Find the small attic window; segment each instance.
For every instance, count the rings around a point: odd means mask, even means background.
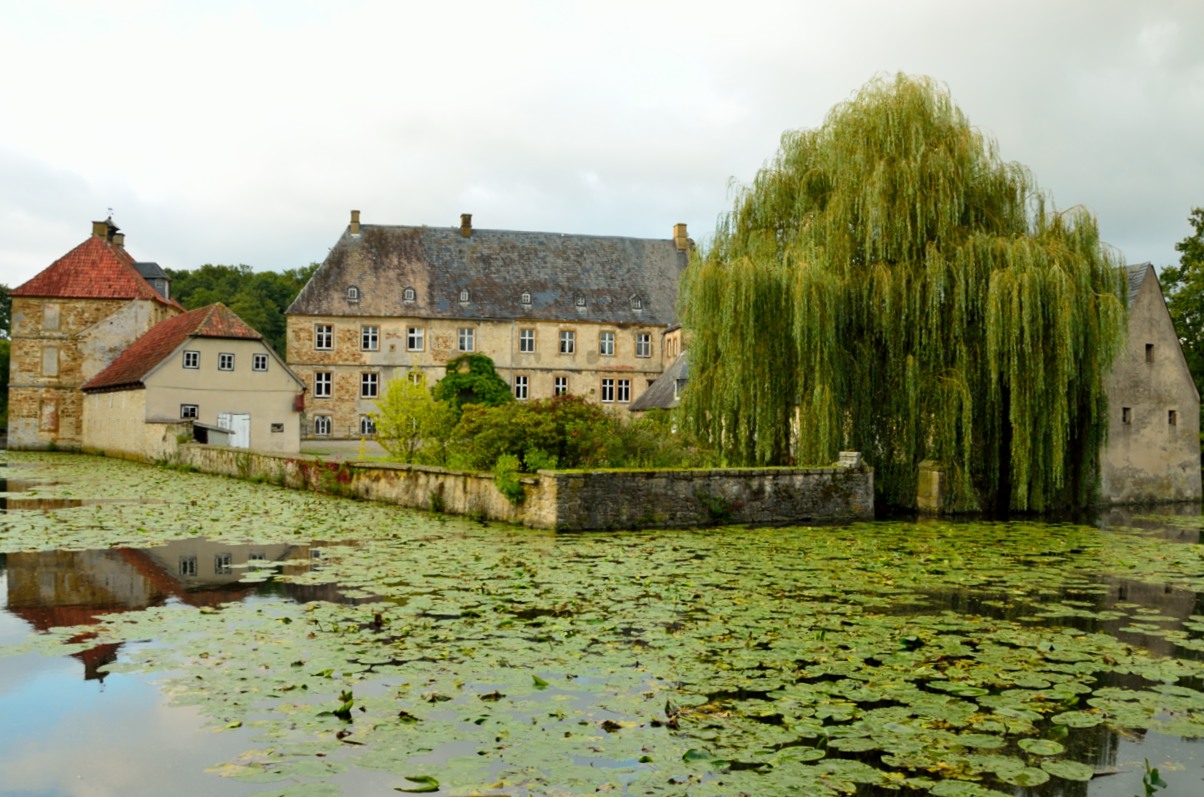
[[[575,305],[582,308],[586,306],[586,298],[582,295],[577,295],[575,301]]]
[[[636,310],[643,310],[643,304],[642,299],[638,296],[631,296],[630,303],[631,309]]]
[[[459,294],[459,301],[462,303],[468,303],[470,300],[470,291],[467,289],[462,289]]]
[[[404,302],[414,302],[416,299],[416,294],[415,289],[411,287],[404,288],[403,297]]]
[[[360,289],[356,286],[349,286],[346,291],[346,297],[349,302],[356,303],[360,301]]]
[[[530,292],[523,292],[520,297],[520,301],[522,305],[527,306],[531,305],[532,299]]]

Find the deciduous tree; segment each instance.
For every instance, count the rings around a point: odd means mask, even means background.
[[[720,220],[712,243],[688,271],[682,294],[684,323],[691,336],[691,381],[684,395],[683,419],[694,432],[719,447],[730,464],[831,463],[842,448],[859,449],[874,468],[880,497],[895,505],[913,505],[918,463],[930,458],[945,463],[958,508],[1034,510],[1087,503],[1097,480],[1098,451],[1106,435],[1106,398],[1102,383],[1124,331],[1123,275],[1118,258],[1100,243],[1095,219],[1085,210],[1055,211],[1026,168],[1000,160],[995,143],[971,125],[944,88],[930,79],[902,76],[867,83],[851,100],[835,107],[820,128],[785,133],[778,153],[737,196],[732,211]]]
[[[1204,208],[1195,208],[1191,213],[1188,220],[1194,232],[1178,243],[1175,248],[1180,254],[1179,266],[1165,267],[1160,270],[1160,281],[1167,295],[1168,307],[1190,369],[1199,390],[1204,394]]]
[[[408,463],[421,461],[433,464],[446,464],[446,444],[456,423],[456,412],[448,403],[435,399],[419,373],[414,372],[403,379],[394,379],[386,383],[384,395],[377,401],[378,412],[374,416],[377,440],[395,460]]]

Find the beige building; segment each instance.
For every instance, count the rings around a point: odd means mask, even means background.
[[[1129,298],[1128,338],[1109,375],[1107,385],[1110,412],[1109,439],[1101,457],[1101,498],[1104,503],[1119,504],[1201,500],[1201,455],[1199,431],[1200,398],[1187,365],[1154,268],[1148,263],[1128,269]]]
[[[464,353],[489,355],[519,401],[572,393],[623,412],[664,370],[663,333],[675,322],[678,280],[687,263],[691,245],[684,224],[674,225],[672,238],[661,240],[476,229],[466,213],[458,227],[438,228],[360,224],[359,211],[352,211],[350,224],[288,311],[287,361],[307,385],[305,436],[357,437],[373,432],[371,417],[388,381],[419,370],[433,383],[444,375],[446,362]]]
[[[158,459],[172,449],[182,422],[228,430],[228,445],[276,453],[298,452],[304,385],[257,333],[221,303],[191,311],[159,323],[128,348],[109,366],[83,385],[84,446],[89,449],[126,453],[144,459]]]
[[[154,325],[183,311],[180,305],[169,298],[166,279],[154,263],[136,263],[124,248],[124,237],[110,220],[94,222],[91,237],[12,292],[12,312],[8,446],[13,449],[78,448],[82,445],[82,385],[108,366],[125,348]],[[142,275],[150,274],[159,291]]]

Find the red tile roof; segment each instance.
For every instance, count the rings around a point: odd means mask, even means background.
[[[121,299],[150,299],[179,308],[179,303],[164,298],[153,289],[134,267],[134,260],[124,248],[115,245],[98,236],[94,235],[29,280],[11,291],[9,295],[18,297]]]
[[[143,386],[142,379],[189,338],[198,337],[261,340],[262,336],[221,303],[217,303],[165,320],[154,326],[128,348],[111,364],[82,386],[83,391]]]

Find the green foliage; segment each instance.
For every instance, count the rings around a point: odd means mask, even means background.
[[[1160,282],[1166,293],[1168,308],[1190,369],[1198,389],[1204,394],[1204,207],[1193,209],[1188,220],[1194,232],[1176,245],[1176,250],[1181,253],[1178,267],[1163,267],[1159,274]]]
[[[519,505],[525,496],[522,484],[519,477],[520,465],[518,457],[511,454],[501,454],[493,465],[493,471],[497,488],[512,504]]]
[[[283,357],[285,353],[286,323],[285,312],[320,264],[313,263],[303,268],[286,270],[280,273],[269,271],[256,272],[246,265],[235,266],[206,264],[194,270],[165,270],[171,279],[171,295],[187,309],[194,309],[218,302],[222,302],[247,323],[263,335],[269,344]]]
[[[917,466],[926,457],[948,463],[956,506],[962,509],[1034,510],[1089,503],[1097,481],[1096,462],[1108,428],[1103,379],[1125,331],[1124,271],[1099,239],[1095,220],[1083,209],[1054,213],[1024,167],[1000,161],[995,143],[972,127],[945,90],[929,79],[903,76],[873,82],[831,112],[821,128],[786,133],[776,156],[737,197],[732,211],[719,222],[710,250],[697,257],[683,282],[682,313],[691,341],[691,383],[683,398],[683,424],[734,464],[827,463],[842,449],[860,450],[876,471],[875,486],[887,503],[913,505]]]
[[[451,464],[468,469],[487,470],[503,455],[516,456],[524,473],[555,468],[568,469],[610,467],[680,467],[702,464],[702,456],[681,437],[669,434],[661,421],[625,421],[579,396],[566,395],[537,401],[515,401],[493,407],[467,406],[453,435],[452,446],[455,452]]]
[[[447,363],[446,375],[433,388],[434,398],[450,403],[459,414],[464,404],[479,404],[487,406],[497,406],[514,400],[509,385],[497,374],[493,360],[486,355],[475,353],[458,356]]]
[[[6,339],[10,337],[11,329],[11,306],[12,302],[10,294],[10,287],[4,283],[0,283],[0,338]]]
[[[9,373],[11,350],[11,341],[7,338],[0,338],[0,427],[7,427],[7,414],[9,387]]]
[[[1164,789],[1169,786],[1161,777],[1158,768],[1150,766],[1149,760],[1145,758],[1144,763],[1145,771],[1142,778],[1142,782],[1144,791],[1144,797],[1153,797],[1159,789]]]
[[[420,462],[443,465],[447,458],[447,443],[456,421],[455,410],[446,402],[435,399],[418,372],[412,372],[404,379],[395,379],[386,383],[384,395],[377,401],[378,412],[374,414],[377,440],[393,459],[407,463]]]

